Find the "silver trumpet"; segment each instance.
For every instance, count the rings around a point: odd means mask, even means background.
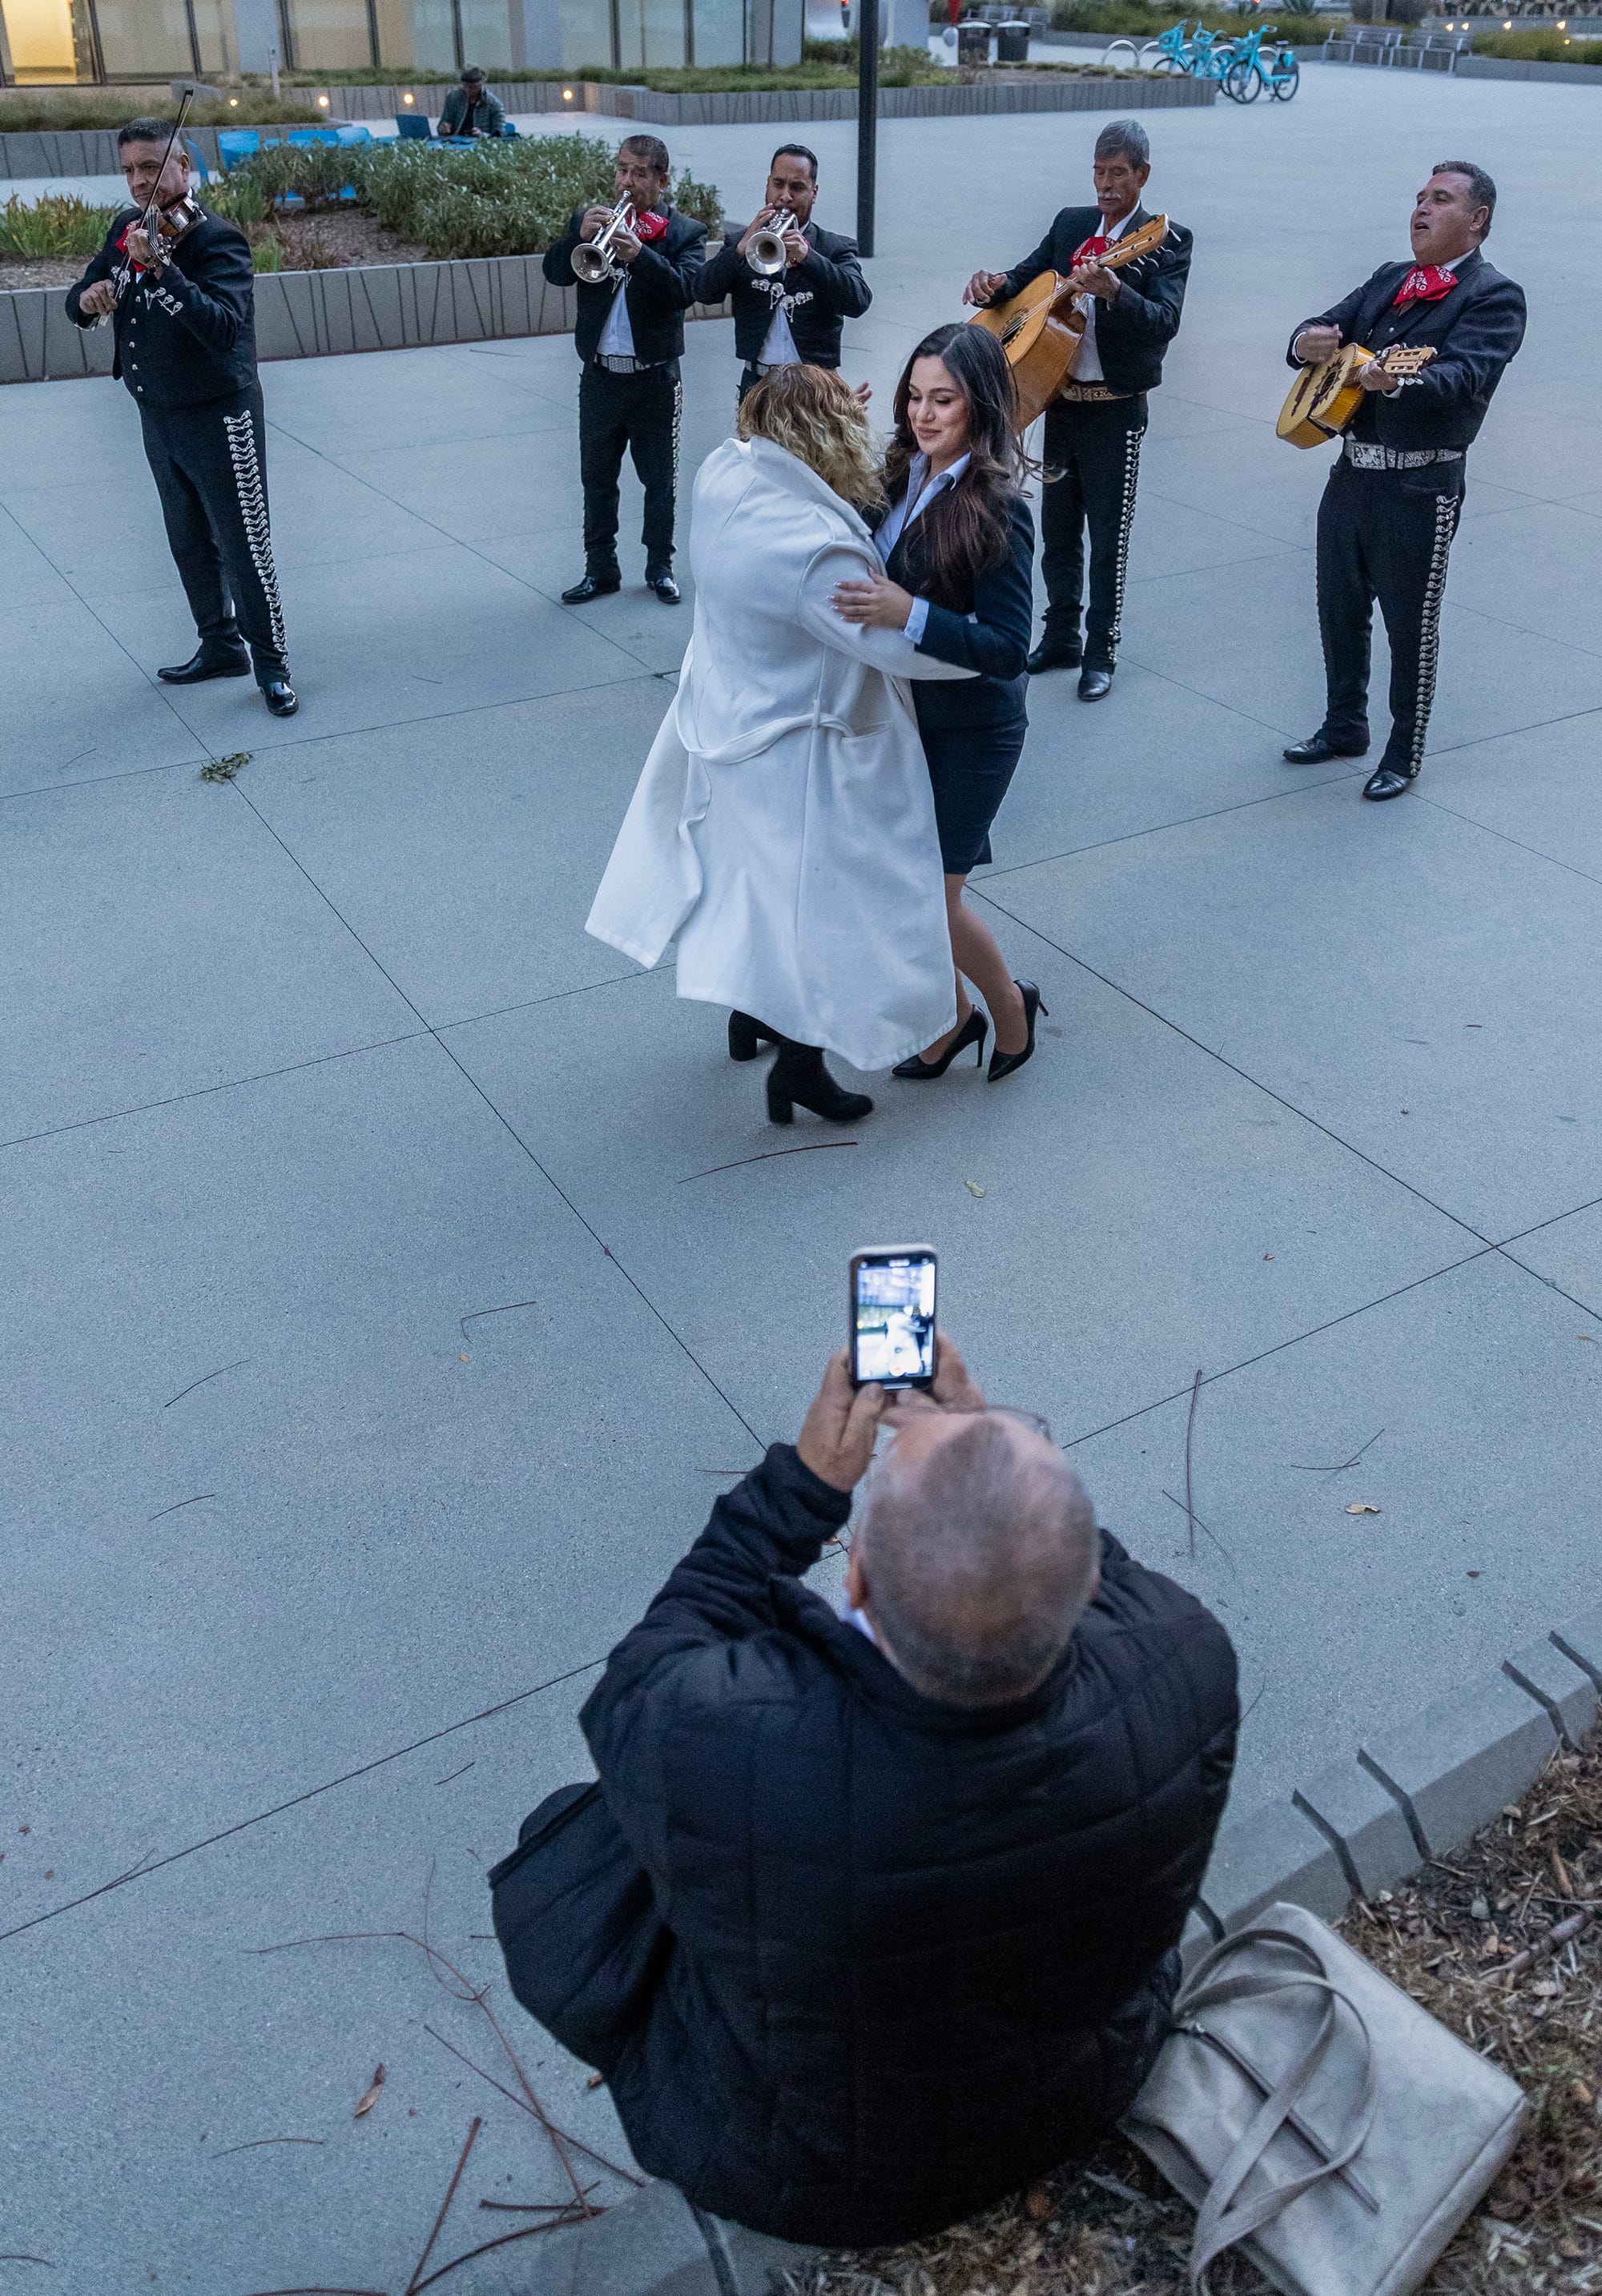
[[[782,274],[787,266],[788,258],[784,242],[785,234],[797,229],[796,217],[788,210],[781,210],[752,234],[746,258],[751,267],[761,276],[772,277]]]
[[[579,280],[594,285],[620,276],[613,251],[619,235],[632,233],[637,213],[632,202],[627,196],[619,201],[606,225],[593,241],[575,245],[571,265]]]

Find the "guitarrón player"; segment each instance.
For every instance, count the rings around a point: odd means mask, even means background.
[[[1047,270],[1056,270],[1089,297],[1089,316],[1066,384],[1045,414],[1043,461],[1060,476],[1041,489],[1042,569],[1048,601],[1040,642],[1028,660],[1031,674],[1080,666],[1079,699],[1093,702],[1109,693],[1116,661],[1130,536],[1136,500],[1140,440],[1147,423],[1147,394],[1161,383],[1163,355],[1179,327],[1192,254],[1192,234],[1172,223],[1162,247],[1114,272],[1097,262],[1109,245],[1149,220],[1139,197],[1151,171],[1148,139],[1138,120],[1108,123],[1097,137],[1092,165],[1097,206],[1065,208],[1056,215],[1041,243],[1009,272],[977,271],[965,291],[964,301],[979,308],[1010,299]],[[1081,643],[1086,528],[1089,537],[1089,608]]]
[[[1497,194],[1491,177],[1469,161],[1436,165],[1416,201],[1410,222],[1411,261],[1384,264],[1360,289],[1294,332],[1287,356],[1292,365],[1319,364],[1354,341],[1378,354],[1400,344],[1433,347],[1435,357],[1410,378],[1388,375],[1375,362],[1360,371],[1366,397],[1342,444],[1320,504],[1317,529],[1317,596],[1328,691],[1324,721],[1317,734],[1283,751],[1292,764],[1362,756],[1368,750],[1368,699],[1373,604],[1378,601],[1390,644],[1392,728],[1384,752],[1361,794],[1379,801],[1401,795],[1418,775],[1435,681],[1439,615],[1450,552],[1465,493],[1466,456],[1504,369],[1521,346],[1526,302],[1521,287],[1487,264],[1480,250],[1491,226]]]

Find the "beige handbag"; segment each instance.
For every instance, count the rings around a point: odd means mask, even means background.
[[[1276,1903],[1253,1924],[1212,1948],[1194,1969],[1174,2005],[1172,2031],[1121,2127],[1198,2213],[1189,2272],[1198,2289],[1217,2256],[1236,2245],[1285,2296],[1409,2296],[1486,2191],[1516,2146],[1529,2107],[1518,2086],[1431,2017],[1316,1916],[1290,1903]]]

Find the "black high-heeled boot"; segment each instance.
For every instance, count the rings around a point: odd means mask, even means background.
[[[1015,1054],[1004,1054],[998,1048],[993,1053],[989,1070],[988,1081],[994,1082],[1013,1072],[1031,1059],[1035,1050],[1036,1022],[1038,1014],[1049,1013],[1042,1003],[1039,989],[1033,984],[1018,981],[1014,984],[1019,988],[1024,1003],[1028,1036],[1025,1048]]]
[[[783,1041],[779,1037],[751,1015],[737,1010],[730,1013],[728,1022],[728,1057],[736,1062],[748,1062],[756,1058],[763,1043],[776,1046]]]
[[[781,1038],[779,1054],[768,1074],[766,1086],[768,1119],[778,1126],[793,1123],[795,1103],[830,1122],[851,1123],[871,1112],[875,1103],[869,1096],[844,1091],[827,1070],[821,1049]]]
[[[943,1076],[957,1054],[971,1046],[976,1046],[976,1064],[982,1064],[984,1043],[989,1025],[987,1017],[975,1007],[941,1058],[935,1062],[926,1062],[921,1054],[915,1054],[893,1068],[892,1076],[908,1080],[934,1080]]]

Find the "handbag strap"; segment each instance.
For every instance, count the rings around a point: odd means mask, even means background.
[[[1208,2008],[1296,1990],[1322,1996],[1319,2025],[1300,2056],[1261,2104],[1213,2177],[1198,2213],[1189,2267],[1193,2287],[1204,2288],[1207,2272],[1217,2256],[1278,2216],[1293,2200],[1347,2166],[1363,2148],[1373,2124],[1378,2096],[1373,2038],[1361,2013],[1347,1993],[1330,1978],[1322,1958],[1306,1939],[1291,1931],[1256,1926],[1221,1942],[1204,1959],[1174,2005],[1176,2029]],[[1241,2188],[1261,2161],[1323,2061],[1336,2029],[1339,2006],[1343,2005],[1359,2028],[1363,2062],[1362,2078],[1343,2142],[1314,2170],[1275,2185],[1248,2200],[1238,2200]],[[1282,1972],[1248,1972],[1220,1978],[1215,1973],[1236,1955],[1263,1942],[1282,1945],[1298,1956],[1305,1966]]]

